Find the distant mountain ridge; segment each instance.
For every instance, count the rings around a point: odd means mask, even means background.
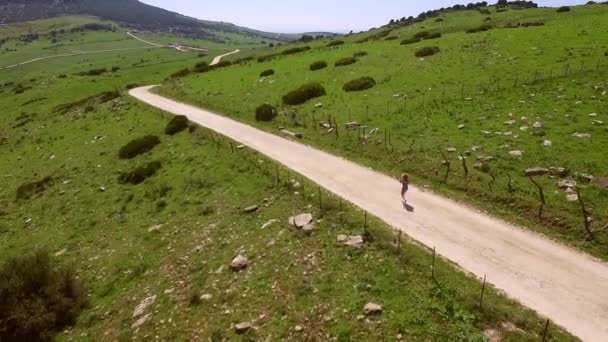
[[[285,34],[264,32],[243,27],[228,23],[200,20],[146,4],[136,0],[0,0],[0,24],[37,20],[67,15],[89,15],[116,22],[128,27],[136,29],[171,33],[183,36],[195,38],[213,39],[213,31],[233,32],[250,36],[258,36],[263,39],[285,42],[298,39],[301,34]]]

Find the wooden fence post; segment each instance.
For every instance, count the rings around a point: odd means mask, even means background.
[[[483,301],[484,295],[486,284],[486,276],[484,273],[484,278],[481,292],[479,306],[481,310],[483,306]]]

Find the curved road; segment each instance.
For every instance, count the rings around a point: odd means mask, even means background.
[[[221,60],[223,58],[230,55],[235,54],[241,52],[239,51],[241,50],[237,49],[233,51],[225,54],[221,55],[215,57],[210,64],[210,65],[214,65],[218,64]]]
[[[409,203],[415,208],[413,213],[403,209],[399,193],[400,185],[395,179],[344,159],[313,148],[257,129],[203,109],[175,101],[150,92],[154,85],[130,90],[130,95],[141,101],[157,108],[174,114],[185,115],[192,121],[246,145],[308,178],[328,190],[363,209],[428,247],[436,247],[439,254],[480,278],[487,274],[488,281],[514,298],[565,328],[585,341],[608,341],[608,264],[552,241],[547,238],[484,214],[472,208],[412,186],[408,194]]]

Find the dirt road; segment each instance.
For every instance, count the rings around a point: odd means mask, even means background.
[[[171,113],[185,115],[192,121],[213,130],[260,152],[310,179],[324,188],[349,201],[429,247],[436,247],[439,254],[479,277],[487,276],[488,281],[522,303],[544,315],[586,341],[608,341],[608,265],[539,235],[481,213],[471,208],[413,186],[408,193],[409,202],[413,207],[413,213],[404,209],[400,199],[400,185],[397,180],[346,160],[315,149],[254,128],[208,111],[168,99],[150,92],[151,86],[132,89],[130,95],[150,105]]]
[[[230,55],[235,54],[240,52],[240,50],[238,49],[231,52],[221,55],[215,57],[210,64],[210,65],[214,65],[218,64],[221,60],[223,58]]]

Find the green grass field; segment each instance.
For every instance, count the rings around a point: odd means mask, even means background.
[[[448,13],[440,23],[434,18],[410,27],[394,27],[385,37],[396,36],[393,40],[382,39],[356,43],[388,28],[381,28],[369,33],[344,37],[346,44],[335,47],[325,47],[330,40],[313,41],[309,51],[260,63],[253,62],[187,77],[166,85],[158,91],[164,94],[209,108],[270,131],[284,126],[304,134],[304,142],[347,157],[393,175],[409,172],[414,175],[414,183],[469,203],[603,258],[607,257],[607,189],[588,184],[585,174],[606,178],[608,172],[603,151],[608,139],[606,128],[608,121],[606,69],[608,65],[608,40],[603,23],[608,19],[608,6],[599,4],[573,7],[571,12],[558,14],[552,8],[515,10],[487,15],[472,11]],[[296,107],[282,105],[281,96],[309,81],[321,82],[328,94]],[[542,218],[538,219],[540,203],[537,187],[525,176],[525,169],[536,166],[566,168],[567,176],[548,175],[535,178],[543,188],[546,201]],[[591,218],[594,240],[586,232],[580,203],[567,200],[574,195],[558,188],[558,183],[565,180],[577,181]],[[281,115],[271,124],[255,122],[254,109],[265,102],[279,107]],[[377,84],[374,88],[360,92],[343,92],[342,87],[346,82],[364,76],[373,77]],[[443,33],[443,37],[400,46],[400,41],[424,30]],[[334,62],[362,51],[368,53],[350,66],[334,67]],[[414,56],[418,48],[437,45],[442,52],[422,59]],[[258,57],[283,51],[287,46],[254,50],[249,55]],[[320,127],[329,117],[339,125],[338,136]],[[491,22],[495,29],[484,32],[468,34],[462,31]],[[368,127],[360,133],[346,130],[344,124],[353,120]],[[508,23],[525,23],[530,21],[543,22],[544,26],[505,28]],[[316,71],[309,71],[309,64],[325,60],[330,67]],[[443,153],[450,162],[451,170],[446,183]],[[258,76],[265,69],[275,69],[275,75],[264,78]],[[461,152],[469,169],[468,180],[464,174]],[[592,134],[590,139],[573,137],[575,133]]]
[[[404,239],[402,249],[396,250],[394,233],[386,226],[370,218],[366,229],[362,212],[345,205],[341,212],[339,201],[324,193],[320,209],[317,188],[282,169],[277,183],[273,163],[246,149],[230,150],[230,142],[201,128],[171,137],[162,133],[170,116],[133,101],[125,93],[126,85],[162,83],[170,73],[210,57],[161,49],[147,49],[48,60],[0,72],[0,152],[4,158],[0,168],[0,248],[3,260],[45,249],[59,265],[71,265],[88,289],[89,303],[75,325],[58,336],[57,340],[193,340],[392,340],[400,336],[405,340],[457,340],[480,341],[495,333],[507,341],[540,340],[545,320],[494,290],[486,287],[482,309],[479,304],[482,282],[469,277],[444,260],[436,260],[435,279],[431,278],[432,253]],[[148,134],[160,136],[161,144],[148,153],[128,161],[118,159],[118,150],[130,140]],[[163,167],[154,175],[139,185],[120,184],[119,175],[157,160]],[[310,211],[316,220],[316,231],[310,237],[294,230],[287,222],[289,216]],[[343,246],[336,241],[337,234],[363,234],[365,230],[374,239],[359,250]],[[134,329],[133,309],[145,298],[157,295],[146,322]],[[50,177],[44,188],[28,199],[16,197],[19,186]],[[234,274],[227,266],[238,253],[250,258],[248,270]],[[366,302],[375,302],[384,306],[382,315],[361,318]],[[76,76],[78,72],[115,66],[121,69],[98,76]],[[233,325],[245,321],[252,322],[254,329],[242,337],[234,333]],[[551,325],[548,336],[553,340],[567,341],[576,339]],[[98,44],[104,34],[88,33],[81,37],[84,45]],[[120,96],[102,103],[99,93],[119,90]],[[243,209],[254,204],[261,208],[255,213],[245,213]],[[242,78],[249,77],[262,66],[254,65]],[[217,77],[237,69],[211,73]],[[278,221],[265,228],[261,227],[272,218]],[[288,181],[293,178],[302,183],[297,187]]]

